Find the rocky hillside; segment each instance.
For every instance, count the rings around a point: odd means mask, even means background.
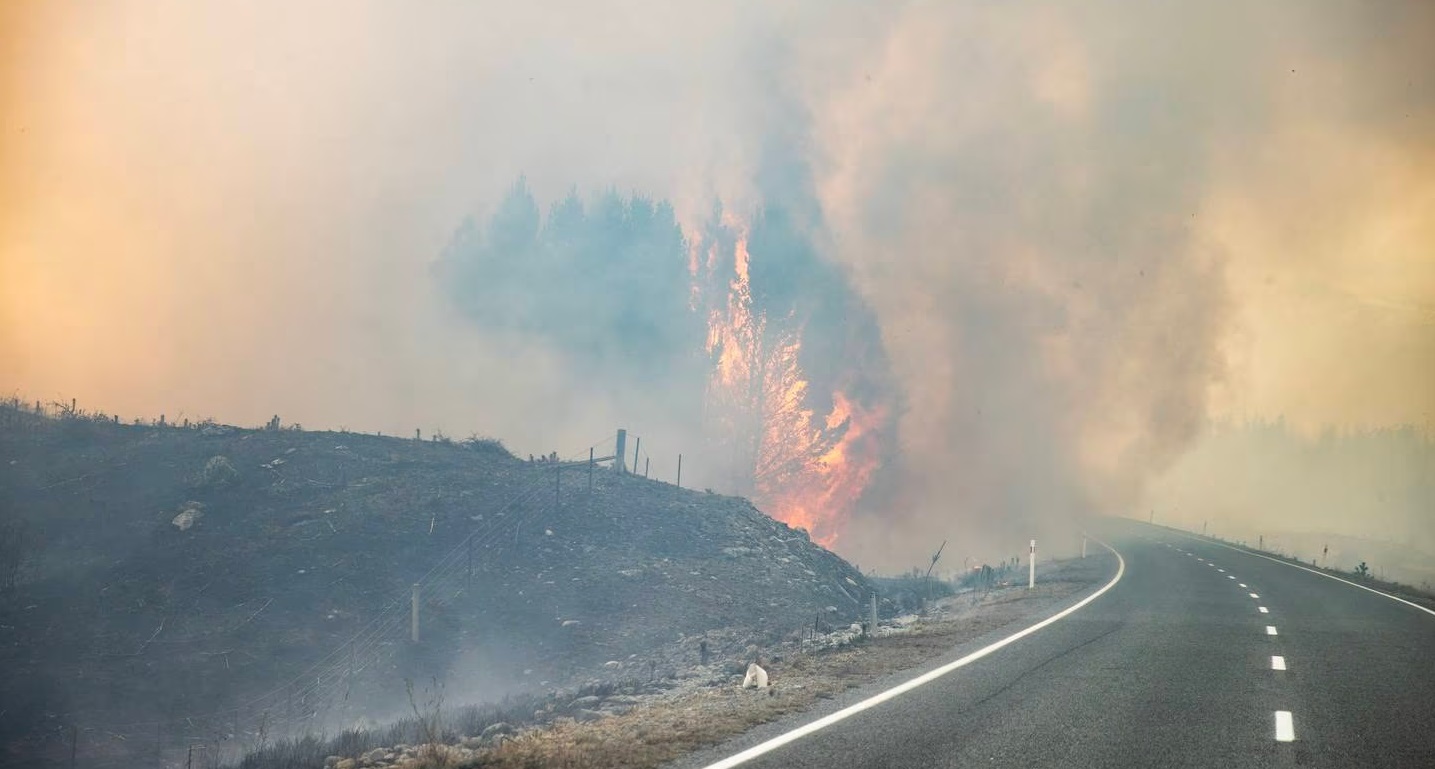
[[[0,553],[14,578],[0,597],[0,732],[9,761],[68,755],[72,741],[93,766],[197,740],[232,750],[283,734],[390,717],[411,709],[404,680],[442,684],[451,705],[590,680],[660,676],[673,648],[760,646],[815,623],[847,623],[860,616],[869,586],[849,564],[740,500],[597,469],[590,485],[587,467],[520,460],[492,441],[435,442],[347,433],[115,424],[98,418],[43,418],[11,406],[0,413]],[[419,586],[420,641],[409,639],[414,584]]]

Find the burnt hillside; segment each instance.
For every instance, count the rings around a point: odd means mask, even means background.
[[[9,756],[66,753],[73,738],[95,766],[144,744],[195,738],[237,742],[391,716],[408,707],[403,680],[446,682],[451,701],[491,699],[583,678],[656,674],[650,651],[719,628],[742,630],[713,636],[760,644],[821,616],[839,622],[857,617],[868,587],[855,568],[744,501],[597,469],[590,495],[587,468],[521,461],[493,441],[435,442],[348,433],[116,424],[98,419],[41,417],[11,405],[0,417],[0,531],[21,558],[12,584],[0,596],[0,726]],[[409,641],[411,586],[420,582],[421,641]]]

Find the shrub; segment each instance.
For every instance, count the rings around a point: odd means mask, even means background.
[[[238,473],[231,461],[222,455],[216,455],[207,461],[200,475],[199,485],[203,487],[218,488],[226,486],[238,479]]]
[[[464,447],[474,451],[482,452],[495,453],[507,455],[510,453],[499,439],[480,437],[475,434],[472,434],[461,443]]]

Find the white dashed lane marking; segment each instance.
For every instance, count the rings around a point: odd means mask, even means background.
[[[1275,739],[1280,742],[1293,742],[1295,738],[1293,719],[1291,711],[1274,711]],[[1272,671],[1287,671],[1287,665],[1284,656],[1278,655],[1271,655],[1270,662]],[[1217,568],[1218,573],[1226,573],[1225,568],[1220,568],[1213,562],[1209,562],[1193,553],[1176,548],[1178,552],[1182,552],[1213,568]],[[1266,625],[1265,630],[1267,636],[1278,636],[1277,626]],[[1269,609],[1264,606],[1257,606],[1258,611],[1262,614],[1269,614]],[[1261,596],[1253,591],[1247,594],[1254,600],[1259,600]],[[1249,589],[1247,583],[1237,583],[1243,589]],[[1235,575],[1227,574],[1227,579],[1236,580]]]
[[[1275,737],[1277,741],[1284,742],[1292,742],[1295,738],[1292,716],[1289,711],[1275,711]]]

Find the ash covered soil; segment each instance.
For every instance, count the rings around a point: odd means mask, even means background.
[[[270,735],[392,717],[410,708],[403,681],[443,681],[450,704],[599,681],[668,679],[704,639],[715,659],[740,657],[815,623],[842,627],[860,617],[870,587],[853,566],[741,500],[598,469],[589,494],[587,468],[521,461],[491,441],[449,443],[332,432],[120,425],[95,420],[41,418],[12,410],[0,424],[0,519],[26,543],[16,586],[0,597],[0,731],[9,758],[50,750],[50,740],[80,726],[84,751],[120,753],[138,730],[161,742],[169,725],[232,707],[232,713],[206,721],[215,741],[241,744],[266,728]],[[420,588],[421,640],[409,642],[410,588]],[[101,745],[104,731],[116,735],[116,745]]]
[[[959,654],[964,644],[1013,632],[1074,602],[1110,578],[1116,569],[1115,557],[1107,554],[1042,564],[1036,590],[1007,579],[929,603],[920,614],[903,614],[882,621],[875,633],[859,627],[805,633],[762,648],[762,663],[770,679],[768,688],[743,688],[750,653],[700,659],[679,649],[670,650],[677,665],[674,674],[655,681],[631,680],[557,691],[504,712],[459,710],[434,717],[435,728],[426,731],[413,719],[382,734],[372,733],[310,746],[283,746],[249,757],[255,769],[283,766],[311,769],[425,769],[443,765],[459,769],[523,769],[529,767],[600,769],[608,767],[699,769],[785,731],[886,689]]]

